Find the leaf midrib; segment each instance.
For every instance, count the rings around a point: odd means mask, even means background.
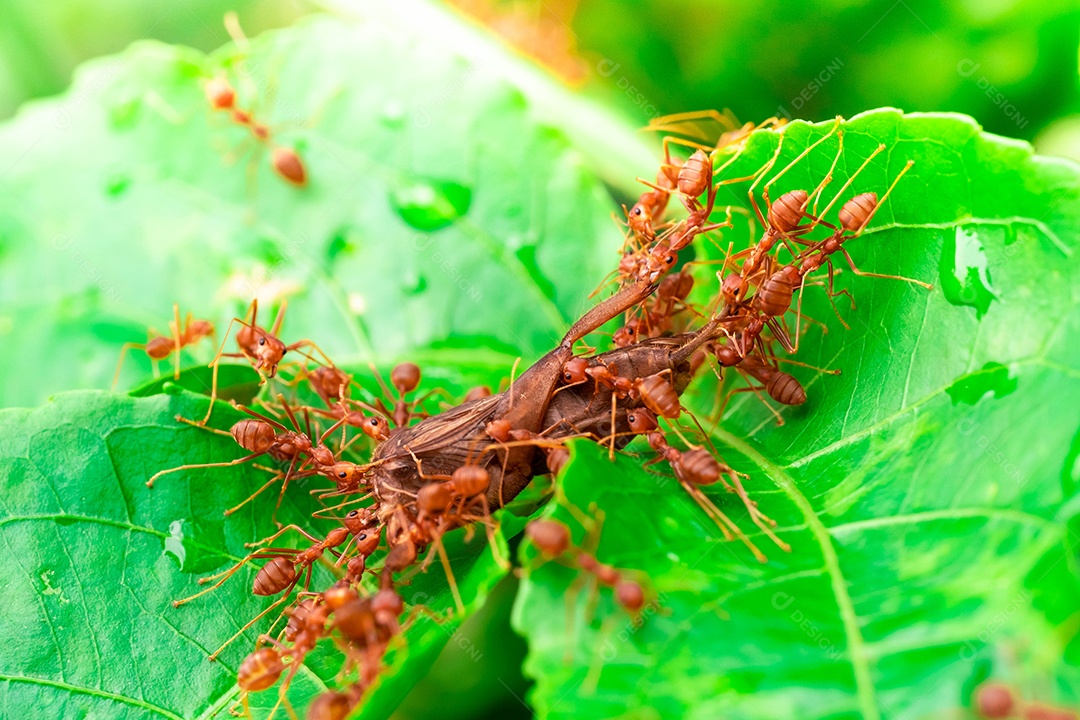
[[[28,676],[20,676],[0,675],[0,681],[13,682],[20,682],[50,687],[76,693],[84,694],[130,705],[152,711],[171,720],[184,720],[181,716],[165,709],[142,700],[93,688]]]
[[[151,528],[131,524],[125,522],[96,517],[61,513],[50,514],[11,516],[0,518],[0,527],[13,522],[46,521],[62,521],[95,523],[124,530],[146,533],[164,539],[172,538],[170,534]],[[210,551],[219,556],[239,562],[242,558],[224,552],[219,548],[206,545],[193,541],[187,541],[191,546]]]
[[[720,440],[753,461],[778,485],[799,509],[806,520],[807,526],[821,549],[825,568],[838,608],[846,639],[846,653],[853,669],[860,714],[866,720],[880,720],[881,715],[875,700],[875,692],[868,659],[858,620],[829,530],[814,511],[808,499],[800,492],[791,476],[743,440],[718,427],[712,433]]]

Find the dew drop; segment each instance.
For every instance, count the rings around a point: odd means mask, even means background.
[[[401,103],[397,101],[390,101],[383,109],[380,119],[387,126],[396,128],[404,125],[405,110]]]
[[[969,306],[975,308],[977,318],[981,318],[994,300],[1000,299],[992,285],[988,261],[977,230],[961,226],[956,228],[955,235],[948,237],[942,253],[939,270],[941,286],[944,295],[950,303],[960,306]]]
[[[223,527],[221,523],[214,524],[206,533],[200,533],[196,525],[189,520],[181,519],[170,522],[169,536],[164,539],[163,554],[170,558],[182,573],[193,574],[203,573],[218,567],[229,559],[219,551],[211,549],[220,546],[213,543],[224,543]]]
[[[946,390],[954,405],[960,403],[975,405],[988,393],[992,393],[994,398],[1000,399],[1016,391],[1018,380],[1010,375],[1008,368],[1000,363],[990,362],[985,364],[980,371],[961,376],[954,381]]]
[[[456,182],[433,179],[421,179],[417,178],[398,184],[392,192],[391,199],[396,210],[405,222],[414,228],[424,231],[434,231],[447,227],[467,212],[471,203],[471,189]]]
[[[187,555],[187,551],[183,544],[184,537],[183,528],[184,520],[176,520],[171,523],[169,528],[170,536],[164,540],[164,553],[172,558],[176,563],[178,568],[183,571]]]
[[[131,186],[131,178],[123,175],[115,175],[107,179],[106,186],[106,194],[112,197],[119,197]]]
[[[404,294],[409,295],[417,295],[423,292],[427,288],[428,284],[427,279],[424,275],[413,272],[408,272],[402,279],[401,289]]]

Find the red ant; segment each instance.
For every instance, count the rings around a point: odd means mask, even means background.
[[[569,528],[562,522],[550,519],[535,520],[526,525],[525,533],[535,546],[544,562],[553,561],[581,571],[565,594],[566,624],[569,638],[574,621],[577,596],[584,584],[591,580],[596,583],[592,588],[586,612],[587,617],[592,617],[601,587],[612,587],[615,602],[637,619],[647,603],[646,593],[642,583],[634,575],[641,575],[633,571],[623,570],[599,561],[596,555],[604,514],[593,505],[588,515],[571,504],[556,486],[556,494],[560,504],[566,508],[586,531],[586,539],[582,548],[573,547]],[[572,660],[572,647],[567,643],[566,661]]]
[[[287,345],[278,338],[287,307],[287,301],[282,302],[271,328],[267,330],[257,325],[258,301],[257,297],[250,306],[250,323],[237,317],[231,320],[218,351],[210,365],[213,369],[210,402],[206,416],[197,424],[204,425],[209,421],[216,399],[218,369],[221,357],[240,358],[248,360],[259,375],[263,383],[276,376],[279,365],[289,351],[307,347],[315,350],[321,355],[326,364],[332,367],[332,362],[312,340],[304,339]],[[236,334],[236,342],[239,349],[238,353],[225,353],[224,348],[233,324],[239,324],[240,328]]]
[[[191,313],[188,313],[182,326],[178,304],[174,304],[174,318],[169,325],[169,335],[160,335],[151,329],[151,336],[145,344],[137,343],[125,343],[122,348],[112,383],[112,388],[116,387],[124,360],[129,349],[141,349],[149,356],[153,364],[155,376],[157,375],[157,362],[163,360],[174,354],[174,380],[180,380],[180,352],[182,348],[193,345],[214,334],[214,326],[210,321],[194,319]]]
[[[200,585],[215,581],[213,585],[191,596],[172,603],[176,608],[216,589],[250,561],[258,559],[270,559],[256,574],[252,591],[255,595],[268,596],[283,593],[282,597],[266,608],[230,638],[208,658],[213,661],[232,642],[262,617],[286,601],[295,587],[304,579],[303,589],[306,593],[310,582],[314,563],[320,559],[325,552],[341,545],[350,537],[350,531],[345,527],[334,528],[324,539],[316,538],[294,524],[283,528],[260,544],[271,542],[289,530],[294,530],[313,542],[307,549],[279,548],[270,547],[253,552],[231,567],[217,574],[202,578],[198,581]]]
[[[271,167],[278,176],[297,187],[304,187],[307,182],[307,170],[299,154],[292,148],[277,145],[272,141],[270,128],[265,124],[258,121],[251,110],[245,110],[237,105],[237,93],[228,80],[221,76],[217,76],[205,81],[204,91],[211,110],[219,112],[227,112],[232,122],[238,125],[249,129],[256,141],[270,148],[271,152]],[[238,47],[247,47],[247,41],[235,15],[231,13],[226,16],[226,27]]]
[[[766,562],[766,557],[753,543],[699,488],[720,481],[727,490],[738,494],[755,524],[783,550],[790,551],[790,546],[778,538],[772,530],[776,523],[758,510],[756,503],[750,499],[742,485],[739,473],[724,463],[717,460],[709,451],[702,447],[693,447],[685,451],[675,448],[668,443],[664,434],[659,428],[655,414],[644,408],[638,408],[629,412],[627,418],[631,431],[646,437],[649,445],[657,454],[657,458],[647,464],[663,459],[669,463],[683,488],[718,526],[727,540],[738,539],[746,545],[760,562]]]
[[[275,647],[264,647],[255,650],[242,661],[237,671],[237,683],[240,688],[240,697],[237,703],[243,706],[243,715],[251,718],[248,696],[251,692],[258,692],[272,687],[277,681],[285,670],[282,655]],[[235,708],[230,713],[236,716]]]
[[[396,428],[406,427],[414,418],[427,418],[427,414],[417,409],[432,393],[426,395],[416,400],[410,401],[406,399],[408,394],[416,390],[421,380],[421,369],[412,362],[404,362],[395,366],[391,372],[391,383],[397,392],[397,398],[393,399],[391,391],[385,384],[377,370],[372,365],[372,370],[387,399],[393,407],[389,409],[382,399],[375,399],[375,406],[387,417],[391,420]]]

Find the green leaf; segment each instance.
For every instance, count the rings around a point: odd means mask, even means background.
[[[507,72],[517,61],[474,60],[415,29],[403,18],[357,23],[323,18],[208,56],[148,42],[83,68],[65,98],[29,106],[0,130],[0,145],[12,158],[0,194],[0,336],[12,351],[0,358],[0,373],[33,381],[0,385],[0,404],[31,404],[63,388],[108,386],[122,343],[145,341],[147,325],[164,331],[174,306],[215,322],[220,336],[258,290],[265,323],[274,308],[267,298],[290,298],[284,339],[313,338],[345,368],[406,357],[424,367],[425,385],[457,392],[476,383],[498,385],[520,355],[537,356],[559,337],[608,268],[621,239],[603,184],[536,103],[571,97],[549,80],[530,75],[527,92]],[[124,364],[122,383],[143,399],[94,393],[61,394],[41,410],[0,413],[5,441],[0,485],[9,501],[0,531],[27,571],[3,591],[21,610],[0,624],[11,638],[35,627],[36,639],[2,662],[6,707],[46,706],[93,714],[140,717],[156,708],[185,718],[222,712],[236,700],[235,669],[266,624],[253,628],[212,665],[204,657],[264,605],[250,594],[251,572],[220,588],[213,597],[173,610],[168,601],[194,593],[196,577],[244,555],[243,543],[268,535],[271,498],[253,503],[250,517],[221,518],[266,477],[250,467],[177,474],[150,492],[141,484],[152,472],[184,463],[219,461],[239,456],[233,440],[177,425],[172,415],[199,416],[206,405],[179,389],[206,392],[214,341],[185,351],[181,379],[151,378],[149,363],[134,352]],[[463,618],[437,623],[419,614],[360,714],[385,718],[436,657]],[[299,149],[309,172],[307,188],[288,186],[269,169],[268,153],[224,115],[208,109],[202,83],[223,73],[236,86],[242,107],[253,107],[281,144]],[[456,532],[446,540],[469,615],[505,573],[476,540],[466,545]],[[314,692],[335,680],[342,656],[331,649],[310,656],[288,695],[299,711]],[[404,598],[442,613],[453,605],[438,564],[410,584]],[[296,487],[281,518],[320,534],[330,526],[305,520],[315,508],[303,487]],[[251,372],[237,366],[218,377],[230,397],[251,397]],[[257,717],[267,715],[278,695],[270,690],[249,699]],[[503,529],[517,535],[525,519],[508,514]],[[237,416],[224,408],[214,421],[225,427]],[[40,523],[59,535],[41,542]],[[409,75],[384,71],[390,59]]]
[[[243,544],[270,535],[276,494],[269,491],[226,520],[222,511],[243,501],[266,477],[250,465],[194,470],[162,476],[151,490],[144,483],[153,472],[185,463],[223,461],[242,454],[231,438],[177,423],[173,416],[195,417],[206,411],[207,399],[186,393],[135,399],[98,392],[65,393],[39,410],[0,410],[0,537],[13,562],[11,576],[0,592],[0,599],[10,610],[0,621],[0,633],[21,638],[0,661],[4,707],[47,707],[51,716],[163,717],[207,717],[237,702],[236,667],[271,624],[267,619],[242,635],[212,664],[206,657],[271,602],[251,594],[255,563],[209,595],[175,609],[170,602],[199,592],[197,578],[226,568],[248,553]],[[384,678],[369,696],[364,717],[386,717],[463,620],[457,616],[440,623],[412,609],[419,604],[440,615],[454,606],[438,564],[402,590],[412,618],[404,642],[391,655]],[[504,573],[480,540],[465,544],[459,532],[448,538],[448,549],[462,595],[472,612]],[[344,657],[325,642],[297,673],[288,696],[301,709],[313,695],[334,683]],[[302,486],[287,494],[278,520],[299,523],[318,535],[333,527],[333,521],[313,522],[310,515],[320,507]],[[277,687],[249,698],[255,717],[265,717],[278,700]],[[225,427],[243,415],[225,407],[215,410],[215,422]],[[312,587],[325,587],[334,580],[327,569],[318,566]],[[293,533],[291,543],[302,548],[307,541]],[[522,521],[508,525],[516,533]]]
[[[31,405],[62,389],[109,387],[123,342],[145,342],[149,326],[165,333],[177,301],[181,310],[215,322],[219,336],[258,293],[262,320],[269,324],[276,300],[291,299],[282,334],[289,341],[312,337],[338,362],[398,359],[418,349],[451,345],[538,356],[559,336],[606,273],[621,239],[605,189],[562,132],[548,123],[554,106],[583,104],[547,78],[509,74],[520,63],[486,41],[479,60],[437,35],[456,33],[457,22],[440,12],[433,27],[416,28],[399,15],[357,23],[321,17],[253,40],[245,52],[230,45],[212,56],[144,41],[120,56],[95,61],[80,69],[73,89],[59,100],[28,105],[0,131],[0,151],[9,157],[0,194],[0,339],[19,350],[2,354],[0,372],[6,377],[33,377],[33,382],[2,384],[0,405]],[[308,169],[309,186],[297,189],[273,173],[267,148],[207,102],[202,85],[217,75],[230,79],[240,104],[271,128],[273,143],[296,149]],[[139,385],[151,378],[147,356],[135,350],[122,369],[121,386]],[[214,340],[184,351],[184,365],[205,365],[213,356]],[[639,167],[614,154],[607,162],[630,184]],[[625,143],[633,151],[643,146],[634,130],[609,122]],[[386,71],[389,62],[409,72]]]
[[[801,308],[818,322],[803,335],[797,359],[815,366],[843,369],[839,377],[794,367],[810,398],[803,407],[784,410],[782,427],[752,393],[735,396],[710,437],[729,464],[750,476],[745,485],[793,551],[785,554],[754,528],[739,500],[716,487],[707,493],[769,556],[763,566],[739,543],[729,543],[668,475],[644,471],[632,456],[611,465],[595,447],[580,444],[562,482],[570,501],[583,509],[594,503],[607,514],[598,554],[601,560],[646,573],[659,604],[637,628],[604,592],[594,617],[585,617],[586,592],[577,597],[578,620],[566,627],[563,598],[577,574],[552,562],[531,572],[517,601],[515,625],[531,643],[526,671],[538,681],[531,699],[541,717],[909,718],[958,716],[977,684],[990,676],[1013,683],[1045,701],[1080,703],[1080,648],[1074,614],[1080,595],[1076,555],[1080,374],[1076,361],[1080,326],[1076,249],[1080,217],[1080,173],[1074,164],[1034,157],[1026,145],[986,135],[969,119],[947,115],[906,115],[883,109],[844,122],[844,149],[828,199],[880,142],[887,146],[846,192],[884,191],[909,159],[916,162],[861,237],[846,244],[861,270],[911,277],[936,284],[931,292],[902,281],[854,276],[839,258],[836,286],[853,292],[857,310],[841,295],[836,304],[851,329],[841,327],[821,287],[807,287]],[[834,137],[776,182],[770,196],[818,184],[837,151]],[[777,147],[776,133],[756,133],[724,177],[743,177],[762,165]],[[789,125],[777,171],[832,125]],[[712,429],[715,386],[705,375],[685,401]],[[722,236],[745,248],[747,227],[739,222]],[[744,185],[733,185],[721,202],[745,202]]]

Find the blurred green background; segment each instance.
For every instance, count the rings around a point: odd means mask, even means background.
[[[911,111],[949,110],[972,115],[989,131],[1035,142],[1041,152],[1080,158],[1080,4],[1066,1],[955,0],[943,3],[914,0],[823,0],[781,4],[764,0],[596,0],[580,3],[561,0],[453,0],[456,7],[584,93],[620,107],[641,125],[657,115],[706,108],[729,108],[740,121],[761,121],[772,116],[817,120],[888,105]],[[150,38],[211,50],[229,41],[222,17],[235,10],[247,35],[287,25],[303,14],[335,7],[292,0],[182,0],[170,4],[133,0],[0,0],[0,119],[11,117],[23,102],[61,92],[69,83],[75,66],[91,57],[117,52],[137,39]],[[519,672],[526,646],[509,628],[509,610],[515,586],[504,582],[483,613],[471,619],[461,634],[474,640],[466,646],[450,643],[436,667],[400,708],[398,718],[426,717],[437,706],[441,720],[471,717],[529,717],[524,701],[527,684]]]
[[[729,108],[742,121],[782,116],[816,120],[891,104],[908,111],[950,110],[972,115],[990,132],[1035,141],[1041,152],[1080,157],[1080,4],[1071,0],[972,0],[941,3],[918,0],[820,0],[798,3],[740,0],[451,0],[454,5],[585,92],[616,103],[642,122],[655,115],[705,108]],[[86,59],[120,50],[136,39],[151,38],[211,50],[229,40],[221,18],[233,9],[248,34],[288,24],[304,13],[334,8],[334,0],[321,5],[301,0],[185,0],[175,3],[154,3],[143,0],[4,0],[0,6],[0,118],[10,117],[23,101],[57,93],[67,86],[74,66]]]

